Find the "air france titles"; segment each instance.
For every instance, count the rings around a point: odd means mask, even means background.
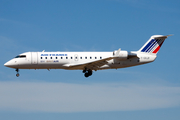
[[[50,56],[67,56],[67,54],[41,54],[41,56],[47,56],[45,57]],[[53,62],[57,63],[55,62],[59,62],[59,60],[46,60],[46,62],[48,62],[52,63]],[[39,61],[41,62],[45,62],[44,60]]]
[[[41,54],[41,56],[67,56],[67,54]]]

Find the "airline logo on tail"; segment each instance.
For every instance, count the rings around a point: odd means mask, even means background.
[[[164,40],[160,39],[153,39],[140,51],[142,52],[155,53],[157,53],[162,45],[165,39]]]
[[[153,53],[157,54],[163,43],[165,39],[169,36],[171,35],[164,36],[160,35],[155,35],[151,37],[150,40],[148,40],[146,44],[139,50],[140,52]]]

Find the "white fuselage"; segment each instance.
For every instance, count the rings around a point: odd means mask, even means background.
[[[17,56],[13,59],[4,64],[6,67],[15,68],[17,72],[16,76],[19,77],[19,72],[18,74],[19,69],[57,69],[78,70],[83,70],[84,76],[87,77],[91,76],[94,70],[95,71],[105,69],[115,69],[129,67],[143,64],[147,63],[152,62],[156,59],[157,56],[156,56],[165,39],[171,35],[162,36],[164,35],[154,35],[150,37],[150,39],[137,51],[130,51],[132,52],[122,51],[121,51],[120,47],[119,49],[113,52],[43,52],[29,52],[23,53]]]
[[[71,70],[77,69],[82,70],[84,69],[83,64],[94,62],[96,61],[105,59],[110,57],[114,57],[114,53],[112,52],[27,52],[21,54],[15,58],[5,63],[5,66],[18,69],[66,69]],[[107,64],[106,64],[102,66],[95,70],[108,69],[115,69],[120,68],[129,67],[133,66],[147,63],[151,62],[155,60],[156,56],[155,54],[148,54],[140,52],[133,52],[121,51],[121,53],[120,57],[117,57],[107,61]],[[138,56],[136,57],[128,57],[127,53],[128,54],[135,54]],[[74,65],[79,65],[81,66],[73,67],[69,67]]]

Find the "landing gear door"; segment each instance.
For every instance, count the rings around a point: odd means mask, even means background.
[[[38,56],[37,52],[31,52],[31,64],[38,64],[38,57],[36,56]]]

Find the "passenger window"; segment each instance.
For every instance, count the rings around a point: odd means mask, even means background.
[[[102,57],[99,58],[102,59]]]
[[[92,59],[92,57],[89,58]]]
[[[55,58],[58,59],[58,57]]]
[[[44,58],[47,59],[47,57]]]
[[[51,58],[52,60],[52,57]]]
[[[84,58],[87,59],[87,57]]]
[[[70,58],[73,59],[73,57]]]
[[[43,57],[40,58],[43,59]]]
[[[65,58],[68,59],[68,57]]]
[[[63,57],[60,58],[63,59]]]
[[[82,59],[82,57],[79,58]]]
[[[94,58],[97,59],[97,57]]]

